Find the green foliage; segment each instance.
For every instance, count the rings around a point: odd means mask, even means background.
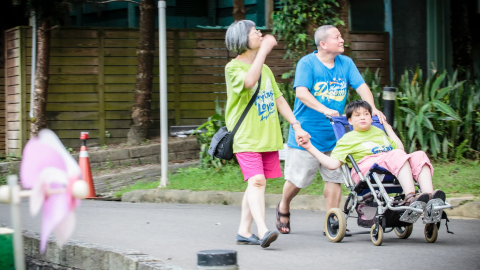
[[[450,76],[445,72],[441,74],[435,74],[423,82],[421,69],[417,68],[414,73],[411,81],[407,70],[402,77],[397,92],[398,111],[399,117],[396,117],[397,130],[406,148],[410,152],[417,150],[429,151],[435,158],[440,157],[460,161],[466,157],[474,158],[478,156],[479,145],[480,119],[478,112],[480,108],[480,82],[471,80],[457,81],[457,70]]]
[[[180,170],[176,173],[169,175],[170,184],[165,188],[169,189],[198,191],[213,190],[222,191],[241,192],[246,189],[247,183],[243,181],[243,177],[240,167],[228,165],[219,170],[212,168],[192,167]],[[434,162],[435,172],[433,180],[436,189],[443,189],[448,195],[459,194],[480,194],[480,168],[477,161],[467,161],[455,163],[441,162]],[[124,187],[114,195],[120,197],[123,193],[140,189],[154,189],[158,187],[158,181],[152,182],[139,181],[133,185]],[[311,186],[301,190],[301,195],[322,195],[324,182],[321,178],[320,174],[317,174]],[[269,179],[266,188],[265,193],[270,194],[282,194],[285,179],[281,177],[274,179]],[[342,184],[342,192],[344,195],[348,194],[348,190]]]
[[[383,90],[380,83],[381,79],[381,74],[379,67],[374,74],[367,67],[361,74],[365,82],[369,87],[371,91],[374,98],[375,106],[377,109],[382,110],[383,108],[383,101],[382,96]],[[355,100],[360,100],[361,98],[356,91],[350,88],[348,92],[347,100],[347,104]]]
[[[428,152],[436,159],[461,161],[467,158],[478,159],[480,148],[480,79],[471,79],[468,73],[466,81],[457,81],[457,70],[452,74],[443,73],[434,75],[424,81],[422,70],[418,67],[413,71],[405,71],[400,81],[397,91],[397,98],[395,108],[395,119],[393,126],[403,143],[407,152],[422,150]],[[381,110],[383,106],[382,94],[383,90],[380,84],[381,75],[378,68],[374,75],[367,69],[361,74],[375,98],[375,106]],[[351,90],[347,98],[347,103],[361,98],[356,92]]]
[[[100,0],[20,0],[26,2],[27,6],[27,12],[26,16],[29,17],[31,14],[31,12],[35,12],[36,18],[39,25],[45,21],[49,21],[53,25],[59,24],[60,25],[70,25],[70,13],[73,9],[77,9],[81,8],[84,3],[90,8],[100,13],[101,7]]]
[[[21,161],[21,157],[16,155],[17,154],[11,153],[7,153],[9,154],[0,154],[0,162],[8,162],[17,161]]]
[[[344,24],[344,22],[338,18],[336,11],[339,5],[336,0],[320,0],[316,1],[300,0],[280,0],[278,4],[283,6],[282,10],[273,13],[273,30],[272,34],[277,35],[278,39],[282,39],[286,44],[286,53],[284,58],[293,59],[295,66],[297,61],[309,51],[315,49],[314,37],[307,35],[305,30],[310,27],[329,24],[330,25]],[[291,71],[284,74],[283,79],[291,77],[294,72],[294,68]]]
[[[71,4],[67,1],[61,0],[26,0],[28,13],[25,15],[30,16],[30,12],[34,11],[37,19],[38,23],[41,23],[47,20],[53,24],[51,25],[60,24],[65,24],[68,20],[69,13],[71,8]]]
[[[221,127],[225,126],[225,118],[224,113],[217,98],[215,101],[216,107],[216,114],[208,118],[207,122],[198,127],[195,131],[200,148],[199,159],[200,157],[200,166],[204,168],[214,168],[220,170],[225,164],[230,163],[235,163],[235,160],[229,161],[221,160],[217,158],[212,158],[208,153],[208,149],[210,145],[212,139],[215,134]],[[205,133],[200,131],[205,130]]]

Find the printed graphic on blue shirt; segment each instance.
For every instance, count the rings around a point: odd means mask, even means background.
[[[333,78],[333,81],[325,81],[317,82],[314,86],[314,96],[321,102],[324,100],[334,100],[339,102],[343,100],[347,94],[348,86],[345,78]]]

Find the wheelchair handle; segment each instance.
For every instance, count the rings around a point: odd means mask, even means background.
[[[329,119],[330,122],[333,126],[334,122],[333,119],[331,115],[326,114],[325,116],[328,120]]]

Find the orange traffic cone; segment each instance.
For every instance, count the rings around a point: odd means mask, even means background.
[[[86,141],[89,137],[88,132],[81,132],[81,134],[80,138],[82,141],[82,145],[80,150],[79,159],[79,165],[81,169],[82,179],[87,182],[88,190],[88,194],[86,198],[87,199],[93,199],[97,198],[96,195],[95,189],[91,172],[91,171],[88,152],[87,153]]]

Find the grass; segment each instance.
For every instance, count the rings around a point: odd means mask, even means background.
[[[243,180],[243,176],[237,164],[233,166],[225,166],[219,172],[215,169],[202,169],[198,167],[193,167],[179,170],[177,173],[170,175],[169,179],[170,183],[166,189],[202,191],[210,190],[219,191],[243,192],[248,184]],[[480,167],[477,161],[463,161],[465,162],[454,163],[438,162],[433,164],[435,169],[433,181],[435,189],[442,189],[450,196],[454,196],[457,194],[469,194],[480,195]],[[124,193],[135,190],[142,189],[153,189],[158,187],[159,182],[145,182],[139,181],[133,185],[127,186],[116,192],[115,196],[120,196]],[[301,190],[300,194],[309,195],[319,195],[323,194],[323,187],[324,183],[318,173],[311,186]],[[266,193],[275,194],[281,194],[285,179],[283,177],[275,179],[268,179]],[[348,194],[348,190],[342,185],[344,195]]]

